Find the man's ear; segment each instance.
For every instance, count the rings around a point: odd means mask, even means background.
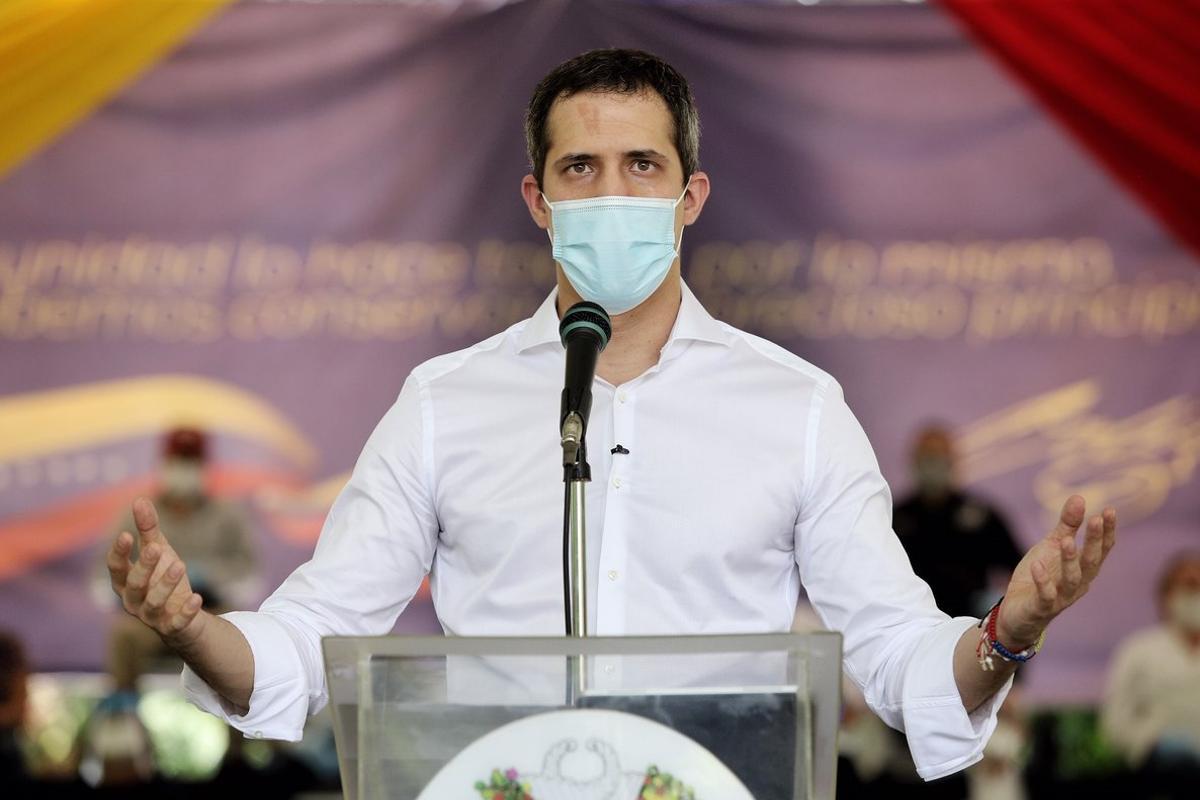
[[[532,174],[528,174],[523,177],[521,185],[521,194],[534,221],[543,231],[549,227],[550,213],[542,197],[542,193],[536,178]]]
[[[697,171],[691,175],[686,192],[683,199],[683,225],[689,225],[696,221],[700,215],[702,209],[709,195],[711,187],[709,177],[703,171]]]

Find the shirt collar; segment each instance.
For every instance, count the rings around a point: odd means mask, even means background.
[[[557,294],[557,287],[555,287],[524,326],[517,336],[517,352],[522,353],[532,348],[551,343],[559,343],[558,331],[559,319],[556,306]]]
[[[674,326],[663,351],[667,350],[677,341],[703,341],[718,344],[728,345],[731,341],[730,335],[722,325],[706,311],[685,282],[681,282],[681,303]],[[532,348],[551,343],[559,343],[559,318],[556,305],[557,291],[555,287],[519,333],[517,340],[517,352],[522,353]]]
[[[672,333],[667,342],[667,346],[677,340],[703,341],[716,344],[729,345],[732,341],[731,335],[721,323],[709,314],[685,282],[681,282],[682,294],[681,306]]]

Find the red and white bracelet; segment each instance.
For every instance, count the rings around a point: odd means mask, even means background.
[[[1045,641],[1045,629],[1033,645],[1015,653],[1002,645],[997,638],[996,628],[1000,606],[1004,599],[1002,596],[977,625],[983,630],[976,651],[981,670],[990,671],[995,667],[993,656],[997,656],[1006,661],[1020,663],[1028,662],[1039,652]]]

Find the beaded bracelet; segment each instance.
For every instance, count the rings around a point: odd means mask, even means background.
[[[1043,646],[1045,638],[1045,630],[1032,646],[1018,652],[1011,651],[1002,645],[998,640],[996,629],[999,609],[1004,598],[1002,596],[983,618],[977,626],[983,629],[981,637],[976,653],[981,669],[985,671],[990,671],[994,669],[993,655],[997,655],[1002,659],[1009,662],[1024,663],[1032,659]]]

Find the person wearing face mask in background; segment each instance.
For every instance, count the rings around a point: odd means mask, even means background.
[[[928,425],[918,432],[912,452],[912,464],[915,487],[913,493],[898,502],[893,513],[893,526],[910,559],[914,572],[929,584],[939,608],[951,615],[982,615],[1000,597],[1012,571],[1021,559],[1021,553],[1002,514],[983,499],[966,492],[957,484],[955,447],[952,434],[941,425]]]
[[[186,553],[188,579],[203,598],[203,607],[218,614],[254,601],[258,591],[258,563],[248,523],[238,507],[208,494],[205,477],[209,439],[203,431],[189,427],[178,427],[165,433],[156,504],[162,519],[170,521],[179,553]],[[87,784],[96,787],[133,787],[155,780],[156,766],[151,739],[138,713],[138,681],[155,663],[175,656],[155,632],[124,612],[115,618],[109,635],[108,668],[113,685],[112,692],[99,702],[79,734],[80,775]],[[100,560],[92,589],[105,608],[111,606],[112,588],[106,559]],[[135,523],[128,510],[115,526],[118,531],[130,529]],[[128,557],[136,562],[139,549],[136,542]]]
[[[958,484],[956,452],[952,433],[945,426],[932,424],[922,428],[916,435],[911,457],[914,492],[898,501],[893,513],[893,526],[916,574],[929,584],[939,608],[952,615],[982,616],[1001,594],[1021,554],[1001,513],[984,500],[963,490]],[[999,713],[995,731],[983,750],[983,760],[961,776],[948,779],[939,787],[947,797],[965,797],[969,800],[1024,800],[1023,755],[1027,736],[1023,710],[1015,689]],[[891,765],[893,785],[887,786],[887,792],[898,797],[917,790],[923,798],[928,790],[914,788],[917,776],[893,742],[892,751],[900,754]]]
[[[194,589],[203,597],[204,607],[218,613],[247,605],[256,599],[259,592],[258,561],[249,524],[239,507],[210,495],[206,489],[205,474],[208,452],[208,438],[203,431],[189,427],[179,427],[165,433],[156,505],[165,525],[169,522],[174,533],[173,544],[187,563],[187,576]],[[150,660],[169,655],[170,651],[153,632],[125,613],[115,621],[110,637],[109,667],[118,695],[125,692],[136,698],[136,682]],[[106,562],[101,558],[95,578],[97,599],[103,597],[105,607],[111,606],[112,590]],[[130,530],[135,524],[128,509],[115,527],[115,531]],[[130,561],[137,561],[138,549],[136,541],[129,555]]]
[[[1160,578],[1157,597],[1160,623],[1133,633],[1119,645],[1113,658],[1101,716],[1101,725],[1110,742],[1138,772],[1145,798],[1195,798],[1200,781],[1200,550],[1179,554],[1168,561]]]

